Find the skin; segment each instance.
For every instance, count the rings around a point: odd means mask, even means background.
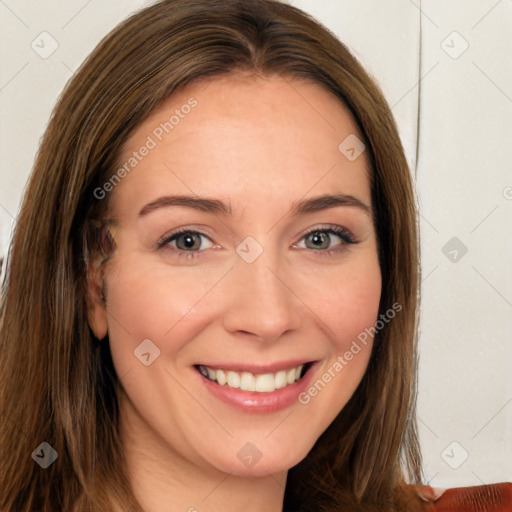
[[[117,251],[105,274],[91,270],[89,324],[100,340],[108,333],[115,368],[122,384],[120,433],[135,494],[146,511],[281,511],[287,470],[301,461],[347,402],[364,375],[371,352],[372,340],[306,405],[296,402],[283,410],[270,413],[245,413],[217,399],[207,390],[193,365],[201,362],[222,363],[248,362],[264,364],[300,358],[319,362],[312,383],[321,378],[366,327],[375,325],[382,285],[372,215],[354,206],[338,206],[311,213],[291,215],[293,202],[324,194],[348,194],[372,208],[366,154],[351,162],[337,148],[348,135],[359,133],[349,111],[335,96],[318,85],[303,80],[236,75],[194,84],[169,98],[131,134],[119,159],[120,166],[145,143],[149,134],[192,96],[199,102],[110,193]],[[221,199],[231,206],[231,215],[199,211],[183,206],[162,207],[140,217],[140,210],[155,199],[172,193]],[[182,226],[203,232],[198,258],[180,257],[177,239],[161,249],[154,248],[160,237]],[[348,244],[334,234],[319,249],[304,233],[309,227],[341,226],[350,231],[358,243]],[[249,235],[261,245],[263,253],[250,265],[237,254],[236,247]],[[160,356],[148,367],[134,357],[134,349],[147,338],[160,349]],[[236,453],[249,441],[261,452],[261,458],[252,468],[242,464]],[[106,310],[98,296],[102,285],[106,290]]]

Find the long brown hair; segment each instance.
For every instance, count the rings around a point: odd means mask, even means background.
[[[362,133],[371,170],[371,188],[382,278],[381,315],[398,303],[402,310],[376,336],[368,369],[355,394],[303,461],[288,472],[284,510],[387,510],[405,510],[408,492],[403,482],[420,483],[420,455],[415,425],[416,345],[419,269],[415,201],[409,171],[393,117],[381,91],[349,51],[331,32],[297,8],[272,0],[165,0],[137,13],[116,27],[97,47],[67,85],[50,119],[24,198],[10,249],[0,311],[0,415],[2,422],[0,444],[0,510],[9,512],[58,511],[111,511],[115,506],[125,511],[142,511],[130,490],[117,430],[117,381],[106,339],[99,345],[88,326],[86,298],[88,261],[94,252],[94,223],[108,215],[108,197],[98,201],[93,191],[111,177],[120,149],[131,132],[169,95],[194,81],[240,71],[313,81],[335,94],[351,111]],[[36,465],[30,455],[41,442],[47,442],[58,452],[58,460],[45,470]]]

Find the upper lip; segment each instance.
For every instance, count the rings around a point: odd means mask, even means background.
[[[249,372],[255,374],[275,373],[282,370],[286,370],[310,363],[314,363],[315,361],[311,359],[293,359],[295,360],[280,361],[268,364],[229,363],[199,363],[194,366],[205,366],[214,369],[219,369],[237,372],[237,373],[244,372]]]

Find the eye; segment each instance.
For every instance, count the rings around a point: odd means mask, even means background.
[[[209,237],[200,232],[188,229],[182,229],[166,235],[158,242],[158,247],[161,248],[165,246],[170,246],[179,251],[193,253],[213,247],[213,243]]]
[[[352,235],[344,228],[340,226],[330,226],[326,227],[316,227],[308,231],[303,237],[297,247],[320,251],[327,251],[331,250],[335,247],[347,244],[352,244],[356,243]]]

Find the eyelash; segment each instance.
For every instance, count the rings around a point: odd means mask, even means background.
[[[330,234],[337,236],[344,242],[340,246],[348,244],[357,244],[357,242],[348,230],[340,226],[332,225],[328,225],[324,226],[318,226],[307,230],[302,236],[300,240],[304,239],[311,234],[316,232]],[[181,228],[165,235],[158,240],[156,246],[157,249],[162,249],[177,238],[180,234],[189,234],[203,236],[209,238],[207,235],[196,230],[188,228]],[[172,248],[177,251],[180,258],[186,258],[188,261],[201,256],[204,250],[194,251],[187,251]],[[309,249],[307,250],[317,253],[321,253],[333,256],[340,249],[331,249],[319,250]]]

